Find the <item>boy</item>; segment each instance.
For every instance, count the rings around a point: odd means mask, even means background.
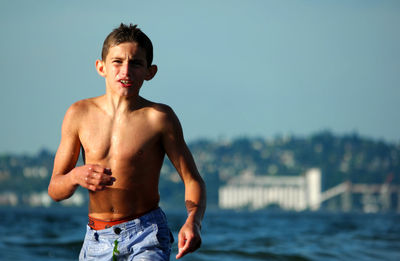
[[[172,238],[163,211],[158,207],[159,199],[158,185],[160,170],[166,153],[183,180],[185,187],[185,201],[189,216],[179,232],[177,259],[199,248],[201,243],[200,230],[206,204],[205,185],[197,169],[192,156],[184,140],[182,130],[178,119],[171,108],[165,105],[152,102],[139,96],[139,91],[144,81],[152,80],[157,71],[157,66],[152,64],[153,55],[152,44],[149,38],[135,26],[122,24],[105,38],[102,53],[102,60],[96,60],[96,68],[99,74],[105,78],[106,91],[105,95],[76,102],[67,111],[63,121],[61,141],[55,157],[52,177],[48,189],[49,195],[56,201],[68,199],[80,185],[89,190],[89,221],[83,246],[80,255],[80,260],[119,260],[169,260]],[[75,167],[81,146],[84,157],[85,166]]]

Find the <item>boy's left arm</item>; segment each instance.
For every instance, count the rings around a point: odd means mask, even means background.
[[[188,213],[187,219],[180,231],[178,237],[178,245],[179,251],[176,257],[178,259],[189,253],[194,251],[200,247],[201,243],[201,238],[200,234],[201,226],[201,222],[203,218],[206,206],[206,193],[205,184],[198,171],[192,155],[184,141],[182,129],[178,119],[172,110],[168,114],[168,120],[164,122],[163,143],[166,153],[180,175],[185,185],[185,202]]]

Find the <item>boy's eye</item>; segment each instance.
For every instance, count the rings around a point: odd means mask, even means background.
[[[111,62],[115,63],[119,63],[118,64],[123,62],[120,60],[114,60]]]
[[[137,61],[132,61],[131,64],[136,67],[142,66],[144,64],[142,63],[144,62],[140,61],[135,60]]]

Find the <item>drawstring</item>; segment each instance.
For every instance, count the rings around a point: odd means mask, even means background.
[[[120,253],[117,248],[118,246],[118,240],[115,240],[114,243],[113,254],[112,258],[113,256],[113,261],[117,261],[117,255]]]

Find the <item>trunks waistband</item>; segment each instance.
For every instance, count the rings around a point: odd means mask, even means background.
[[[121,219],[109,221],[98,219],[88,216],[88,221],[89,219],[88,226],[91,228],[95,230],[101,230],[109,228],[115,225],[130,221],[138,217],[133,216],[129,216]]]

